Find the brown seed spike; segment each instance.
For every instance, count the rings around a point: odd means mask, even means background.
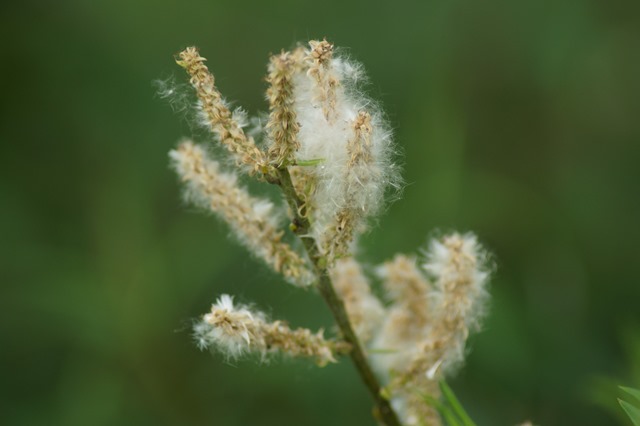
[[[339,80],[331,65],[333,54],[333,45],[325,40],[321,41],[310,41],[309,45],[311,49],[307,57],[310,63],[308,75],[314,79],[317,85],[315,89],[316,93],[315,97],[321,104],[325,118],[329,123],[335,119],[336,97],[336,91],[340,84]]]
[[[187,186],[188,193],[194,201],[222,217],[235,232],[240,240],[260,258],[264,260],[274,271],[281,273],[294,284],[304,286],[313,281],[313,276],[304,259],[290,246],[282,241],[283,232],[279,229],[270,214],[270,202],[251,196],[246,189],[237,184],[237,175],[221,172],[219,164],[208,156],[203,148],[188,141],[183,141],[178,148],[170,153],[174,167]]]
[[[293,90],[293,76],[299,65],[299,55],[294,55],[288,52],[283,52],[270,58],[269,73],[266,79],[270,86],[267,91],[270,112],[269,121],[266,127],[271,141],[271,145],[268,151],[268,158],[277,168],[293,162],[295,153],[300,146],[297,137],[299,127],[294,109]]]
[[[206,118],[209,129],[220,138],[221,143],[226,146],[228,150],[234,154],[238,163],[248,166],[251,173],[266,170],[266,160],[264,154],[256,145],[251,137],[247,137],[224,103],[220,93],[215,86],[215,80],[204,63],[206,59],[200,56],[199,51],[194,47],[190,47],[179,53],[179,59],[175,62],[184,68],[190,76],[190,83],[194,87],[200,103],[200,107]]]

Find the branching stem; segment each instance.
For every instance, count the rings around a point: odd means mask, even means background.
[[[285,197],[293,214],[292,228],[302,241],[318,280],[317,287],[331,311],[342,334],[345,341],[349,343],[352,348],[349,354],[358,372],[375,401],[377,417],[387,426],[401,426],[397,416],[387,399],[382,396],[380,385],[372,370],[360,343],[349,320],[344,304],[336,292],[327,269],[326,260],[320,253],[315,239],[309,236],[310,222],[304,214],[304,204],[296,192],[291,179],[290,173],[286,167],[279,167],[277,171],[277,179],[273,179],[282,189]]]

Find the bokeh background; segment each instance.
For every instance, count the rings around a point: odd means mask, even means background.
[[[253,113],[266,109],[263,78],[268,54],[302,41],[325,36],[366,65],[371,80],[370,93],[384,104],[401,150],[407,184],[403,199],[393,204],[362,243],[361,258],[372,266],[399,252],[416,252],[433,230],[475,230],[494,254],[497,270],[492,286],[492,309],[483,332],[474,338],[466,368],[450,383],[479,425],[511,425],[528,419],[545,426],[627,424],[616,408],[615,383],[640,387],[640,225],[640,3],[632,0],[523,0],[321,1],[172,0],[140,1],[23,0],[0,5],[0,32],[3,46],[0,88],[0,423],[12,425],[372,425],[369,398],[348,361],[319,369],[303,361],[275,360],[268,366],[245,360],[233,363],[197,350],[190,337],[189,325],[220,293],[229,292],[299,326],[330,327],[331,318],[317,295],[289,287],[228,238],[226,226],[180,202],[179,183],[167,166],[167,153],[180,137],[194,133],[191,123],[155,95],[153,80],[184,76],[172,56],[187,45],[199,45],[225,96]]]

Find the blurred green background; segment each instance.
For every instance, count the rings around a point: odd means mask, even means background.
[[[510,425],[529,419],[541,425],[617,425],[613,383],[640,386],[640,258],[640,2],[632,0],[485,0],[368,1],[131,1],[24,1],[1,4],[0,29],[4,46],[0,82],[0,251],[0,424],[19,425],[372,425],[369,397],[347,361],[320,370],[307,362],[274,360],[269,366],[248,362],[229,363],[196,349],[190,336],[190,321],[206,311],[218,293],[229,292],[299,326],[328,327],[332,320],[318,296],[289,287],[229,239],[225,226],[181,203],[178,181],[167,166],[167,153],[180,137],[194,133],[189,123],[155,95],[153,80],[182,75],[172,56],[187,45],[199,45],[224,95],[253,112],[265,110],[263,77],[268,54],[310,38],[327,37],[365,65],[371,79],[370,93],[384,105],[404,154],[405,196],[393,205],[363,242],[361,257],[373,266],[397,252],[414,252],[434,229],[475,230],[494,254],[498,270],[492,283],[492,310],[484,331],[473,339],[467,365],[451,383],[472,416],[482,425]],[[593,400],[607,401],[614,407],[610,413]]]

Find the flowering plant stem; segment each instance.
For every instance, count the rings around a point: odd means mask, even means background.
[[[318,289],[331,311],[345,341],[351,345],[349,355],[363,381],[374,399],[376,407],[376,416],[387,426],[401,426],[397,416],[387,399],[382,396],[380,385],[373,372],[350,322],[343,302],[337,294],[328,273],[326,260],[320,253],[315,239],[309,235],[310,222],[304,213],[304,204],[298,195],[292,182],[290,174],[286,166],[282,166],[276,169],[277,178],[268,180],[280,186],[293,215],[292,230],[302,241],[309,258],[313,266],[313,270],[318,279],[317,284]]]

